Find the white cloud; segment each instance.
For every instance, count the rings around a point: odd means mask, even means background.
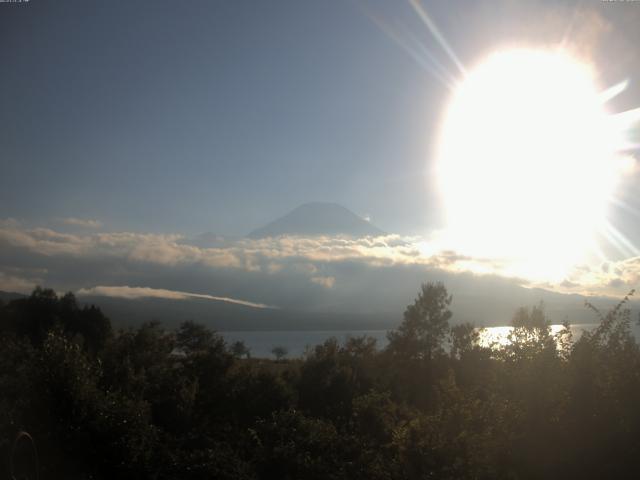
[[[13,275],[0,271],[0,290],[8,292],[27,293],[31,292],[37,284],[41,283],[41,279],[26,278],[19,276]]]
[[[93,219],[83,219],[72,217],[68,217],[66,218],[62,218],[61,222],[67,225],[85,228],[94,229],[99,229],[104,225],[100,221]]]
[[[27,228],[14,221],[0,222],[0,245],[47,257],[106,261],[111,264],[116,261],[123,265],[174,267],[198,267],[205,270],[225,269],[240,272],[263,273],[271,275],[304,275],[309,281],[330,289],[336,285],[337,276],[329,269],[346,262],[357,262],[371,267],[420,266],[449,272],[497,275],[511,278],[508,264],[497,259],[473,257],[437,247],[435,243],[422,238],[393,235],[355,239],[351,238],[322,236],[309,238],[292,236],[260,239],[243,238],[214,247],[200,247],[187,244],[183,236],[172,234],[151,234],[124,232],[112,233],[63,233],[47,228]],[[620,295],[640,282],[640,258],[631,258],[620,262],[609,262],[604,265],[578,267],[556,284],[537,284],[520,279],[514,279],[520,285],[537,286],[566,293]],[[0,271],[8,271],[0,265]],[[92,283],[90,278],[85,283]]]
[[[615,262],[605,262],[599,265],[594,266],[586,265],[581,265],[574,268],[567,277],[564,283],[559,286],[561,291],[573,293],[596,295],[621,296],[627,293],[632,289],[638,289],[640,286],[640,257],[634,257]]]
[[[77,291],[77,295],[82,296],[103,296],[129,299],[150,298],[158,298],[178,300],[185,300],[191,298],[197,298],[223,302],[261,309],[272,309],[277,307],[269,305],[232,298],[185,292],[145,287],[113,286],[98,286],[90,288],[84,288]]]
[[[322,286],[329,289],[333,288],[335,284],[335,277],[331,276],[313,276],[310,280],[314,283]]]

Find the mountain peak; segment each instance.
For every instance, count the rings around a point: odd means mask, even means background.
[[[287,214],[250,233],[249,238],[263,238],[289,235],[310,236],[318,236],[322,235],[333,236],[337,235],[355,237],[375,236],[386,235],[383,231],[341,205],[327,202],[310,202],[299,206]]]

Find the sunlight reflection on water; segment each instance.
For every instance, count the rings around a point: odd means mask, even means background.
[[[220,332],[228,343],[239,340],[243,341],[250,350],[253,357],[264,358],[272,357],[271,349],[276,346],[284,346],[288,351],[288,358],[301,357],[306,349],[322,343],[333,336],[342,344],[349,337],[356,337],[366,335],[376,339],[378,350],[387,346],[387,330],[355,330],[353,331],[238,331]],[[507,326],[480,328],[480,344],[486,347],[504,345],[508,344],[508,336],[513,327]],[[570,326],[574,342],[579,339],[583,332],[594,329],[597,324],[575,324]],[[562,325],[551,325],[551,333],[555,334],[562,329]],[[634,333],[639,337],[637,329],[633,328]]]
[[[498,327],[488,327],[480,329],[480,345],[484,347],[498,346],[505,346],[509,344],[509,335],[514,328],[510,326],[500,326]],[[597,325],[593,324],[575,324],[569,326],[573,337],[574,342],[579,339],[583,332],[594,329]],[[564,328],[563,325],[557,324],[555,325],[551,325],[551,335],[554,335],[558,333]]]

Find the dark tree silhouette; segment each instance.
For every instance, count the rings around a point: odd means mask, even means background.
[[[271,352],[276,358],[276,360],[282,360],[288,353],[288,351],[285,347],[281,346],[275,346],[271,351]]]
[[[80,306],[72,294],[59,297],[51,290],[37,288],[31,296],[0,305],[0,453],[7,466],[13,440],[20,431],[28,431],[37,445],[42,478],[149,479],[357,479],[510,479],[514,480],[636,478],[640,436],[640,348],[632,331],[629,297],[608,313],[599,313],[600,324],[572,342],[567,327],[554,335],[542,305],[517,310],[512,320],[513,330],[506,345],[482,346],[478,329],[468,324],[449,326],[451,297],[441,283],[423,285],[415,302],[407,307],[402,325],[389,335],[391,345],[379,352],[370,337],[353,337],[341,343],[334,337],[308,350],[304,357],[281,361],[287,349],[275,347],[276,361],[262,358],[239,359],[242,344],[228,346],[222,337],[204,326],[187,321],[175,330],[165,330],[156,321],[114,332],[98,308]]]
[[[240,358],[244,357],[249,358],[250,356],[250,350],[243,341],[238,340],[234,342],[231,346],[231,351],[235,358]]]
[[[423,284],[417,298],[412,305],[408,306],[404,313],[404,320],[398,329],[390,332],[388,336],[389,342],[388,350],[397,355],[415,359],[421,358],[432,359],[435,355],[443,352],[443,344],[449,329],[449,320],[452,314],[449,309],[452,299],[441,282]]]

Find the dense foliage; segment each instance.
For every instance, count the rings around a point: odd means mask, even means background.
[[[379,351],[371,337],[351,338],[341,345],[334,338],[310,350],[302,359],[286,359],[280,350],[277,361],[251,358],[243,344],[227,345],[220,335],[188,321],[175,331],[166,331],[156,322],[113,333],[108,319],[95,307],[80,307],[71,293],[59,298],[52,290],[36,289],[31,296],[0,306],[0,452],[6,460],[17,432],[28,431],[38,446],[41,478],[264,479],[470,479],[637,478],[640,471],[640,350],[630,330],[630,314],[623,303],[602,317],[599,327],[572,342],[568,328],[553,335],[542,306],[516,311],[509,345],[480,346],[478,332],[470,325],[449,326],[451,298],[442,284],[425,284],[415,302],[406,309],[401,327],[389,333],[389,346]]]

